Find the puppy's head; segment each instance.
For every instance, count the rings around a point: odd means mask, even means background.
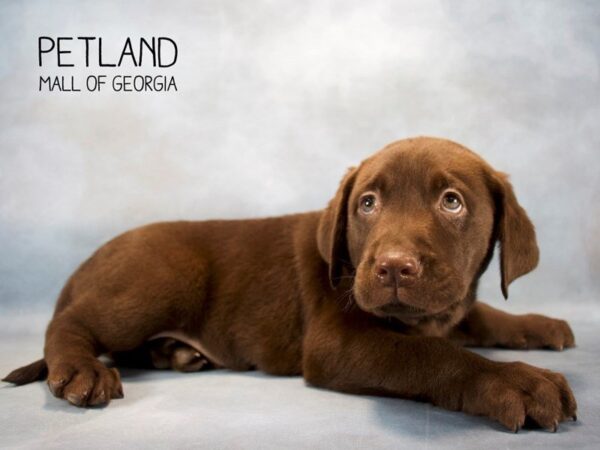
[[[505,175],[495,171],[477,155],[454,142],[430,138],[416,138],[393,143],[348,172],[321,219],[317,238],[320,253],[329,265],[329,275],[332,286],[336,287],[345,272],[354,276],[353,297],[361,309],[379,316],[391,316],[410,324],[423,318],[441,314],[454,308],[468,297],[491,259],[496,241],[500,243],[502,291],[506,298],[508,285],[516,278],[529,272],[538,264],[538,252],[533,225],[517,201]]]

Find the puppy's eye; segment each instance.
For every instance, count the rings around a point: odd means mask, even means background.
[[[371,214],[375,209],[377,205],[377,201],[375,195],[371,194],[364,194],[360,199],[360,211],[365,214]]]
[[[462,200],[459,194],[452,191],[448,191],[443,194],[441,201],[441,206],[444,211],[455,214],[459,213],[463,209],[463,205]]]

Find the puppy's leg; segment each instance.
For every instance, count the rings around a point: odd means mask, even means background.
[[[201,255],[187,241],[186,224],[159,224],[128,232],[103,246],[75,272],[61,293],[55,313],[46,333],[45,358],[48,368],[48,385],[54,394],[78,406],[94,405],[108,403],[110,399],[123,396],[117,369],[109,369],[96,358],[100,354],[131,351],[139,347],[151,337],[166,330],[181,329],[195,329],[201,315],[205,296],[206,267]]]
[[[118,371],[113,368],[108,368],[96,358],[101,352],[101,345],[89,330],[68,314],[62,314],[52,320],[46,333],[45,359],[48,366],[48,378],[47,382],[50,390],[56,397],[63,398],[77,406],[99,405],[108,403],[111,399],[123,397],[123,391]]]
[[[456,342],[464,345],[489,347],[494,346],[517,349],[548,348],[558,350],[575,346],[575,340],[572,331],[567,322],[535,314],[513,315],[496,309],[483,303],[477,302],[463,320],[451,332],[449,337]]]
[[[113,398],[123,397],[122,387],[117,370],[108,368],[96,357],[105,353],[128,352],[141,346],[149,337],[173,326],[176,321],[181,321],[173,310],[174,303],[171,296],[156,296],[149,302],[150,294],[138,290],[126,292],[116,296],[108,296],[100,290],[93,291],[97,297],[77,296],[65,307],[56,313],[47,330],[44,354],[48,369],[48,385],[54,395],[64,399],[77,406],[99,405],[107,403]]]
[[[131,351],[123,352],[112,352],[110,356],[118,366],[165,370],[174,370],[182,372],[193,372],[210,369],[216,367],[201,352],[189,345],[172,338],[158,338],[147,341],[139,347]]]
[[[54,395],[67,400],[77,406],[98,405],[108,403],[110,399],[123,397],[123,393],[118,371],[113,368],[108,368],[96,357],[105,353],[121,353],[130,357],[133,364],[141,361],[139,348],[146,348],[155,367],[152,351],[157,355],[157,348],[148,347],[146,342],[149,337],[164,329],[172,327],[172,322],[177,316],[169,313],[170,303],[167,298],[157,300],[148,306],[144,296],[134,297],[130,292],[126,298],[100,298],[93,301],[85,299],[70,305],[55,315],[49,326],[46,334],[45,357],[48,368],[48,385]],[[197,370],[203,365],[203,358],[196,356],[196,351],[184,344],[169,349],[169,363],[171,368],[184,371]]]
[[[303,375],[308,382],[314,385],[345,392],[394,396],[424,400],[445,408],[490,417],[516,432],[528,416],[544,428],[555,430],[559,422],[575,416],[577,405],[570,389],[563,375],[521,363],[503,363],[491,361],[457,346],[444,338],[408,336],[367,324],[365,320],[347,320],[331,318],[318,322],[311,321],[306,331],[303,349]]]
[[[158,369],[170,369],[182,372],[193,372],[212,368],[212,364],[201,352],[187,344],[172,338],[159,338],[150,341],[145,344],[148,352],[152,367]]]

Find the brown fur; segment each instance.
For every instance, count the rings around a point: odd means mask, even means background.
[[[178,336],[187,344],[156,345],[150,353],[155,366],[193,371],[200,359],[235,370],[257,369],[277,375],[303,375],[309,384],[346,392],[386,395],[425,400],[446,408],[488,416],[517,431],[528,417],[545,428],[555,429],[559,422],[575,415],[577,405],[564,376],[521,363],[494,363],[455,344],[523,348],[549,347],[558,350],[575,345],[572,333],[566,322],[535,315],[513,316],[476,301],[477,280],[489,264],[497,240],[500,244],[502,291],[506,297],[509,283],[537,266],[538,254],[533,225],[517,202],[508,180],[470,151],[450,141],[425,137],[395,142],[347,173],[335,197],[324,211],[254,220],[157,223],[130,231],[105,244],[73,274],[62,291],[47,332],[44,355],[51,392],[78,406],[103,404],[123,395],[117,369],[109,369],[96,357],[107,352],[132,361],[153,337]],[[5,380],[20,384],[44,377],[45,363],[39,361],[11,373]],[[457,214],[441,207],[446,188],[459,192],[464,208]],[[365,191],[377,201],[373,210],[363,205]]]

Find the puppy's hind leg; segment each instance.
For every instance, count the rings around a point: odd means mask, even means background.
[[[96,358],[101,354],[130,351],[139,347],[152,336],[170,329],[195,328],[203,309],[206,276],[207,270],[201,255],[190,249],[190,224],[167,223],[151,225],[127,232],[104,245],[76,271],[61,293],[54,316],[47,330],[44,356],[48,367],[48,384],[53,394],[77,406],[100,405],[122,396],[122,387],[117,370],[108,368]]]
[[[48,368],[48,385],[54,395],[64,399],[77,406],[91,406],[105,404],[114,398],[121,398],[124,394],[117,369],[106,367],[97,357],[102,354],[135,351],[151,337],[184,321],[180,317],[193,317],[195,306],[178,311],[172,298],[183,298],[185,291],[175,291],[175,296],[172,289],[167,291],[168,295],[151,295],[163,286],[174,286],[171,279],[159,279],[156,285],[149,284],[149,289],[145,292],[138,289],[122,292],[118,295],[106,295],[106,290],[81,291],[74,297],[74,301],[65,308],[57,313],[50,323],[46,334],[45,357]]]
[[[160,338],[148,342],[152,361],[155,368],[164,369],[171,369],[182,372],[192,372],[209,369],[213,367],[209,360],[201,353],[196,349],[185,343],[176,340],[172,338]]]
[[[119,372],[113,368],[106,367],[97,357],[102,351],[100,344],[89,330],[83,326],[71,315],[66,312],[53,319],[48,328],[46,336],[45,357],[48,367],[48,378],[47,382],[50,390],[56,397],[63,398],[77,406],[92,406],[106,404],[112,399],[124,397]]]
[[[181,372],[193,372],[206,370],[214,368],[214,364],[210,362],[206,356],[192,346],[172,338],[171,337],[153,339],[146,342],[139,347],[131,351],[121,352],[111,352],[111,356],[117,366],[149,369],[170,370],[175,370]]]

